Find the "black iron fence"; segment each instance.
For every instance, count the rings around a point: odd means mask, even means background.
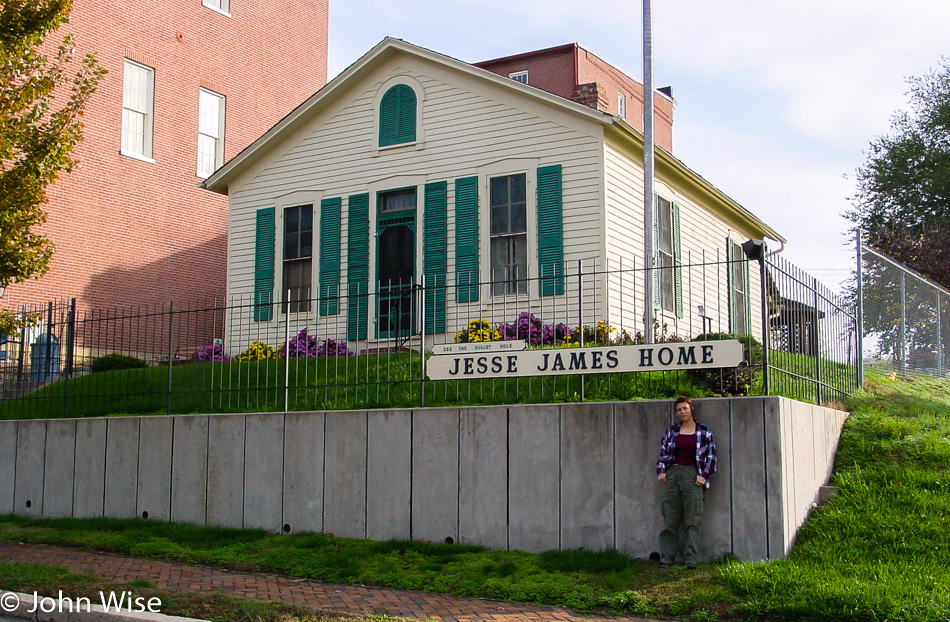
[[[751,262],[747,258],[687,254],[682,265],[660,271],[618,263],[607,266],[578,262],[551,276],[516,278],[509,274],[495,282],[478,283],[474,278],[421,277],[418,281],[386,283],[370,291],[366,284],[335,284],[321,297],[310,298],[289,292],[285,297],[238,296],[225,300],[105,310],[77,310],[74,301],[18,310],[29,325],[0,346],[0,417],[92,416],[117,413],[274,411],[459,404],[488,404],[665,397],[682,393],[704,394],[773,393],[823,403],[838,399],[857,388],[856,363],[860,353],[854,313],[848,303],[778,256]],[[716,339],[732,336],[744,342],[744,362],[734,369],[457,380],[427,380],[424,365],[433,348],[449,343],[524,340],[531,349]],[[643,295],[648,277],[657,285],[653,325],[645,329]]]

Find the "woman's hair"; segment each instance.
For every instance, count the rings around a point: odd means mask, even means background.
[[[691,398],[683,396],[679,396],[674,402],[674,410],[679,404],[684,403],[688,404],[690,409],[691,414],[694,419],[696,414],[695,407],[692,402]]]

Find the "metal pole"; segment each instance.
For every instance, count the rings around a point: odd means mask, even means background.
[[[579,335],[580,347],[585,347],[584,338],[583,309],[583,290],[582,267],[582,262],[579,258],[577,262],[578,286],[578,315]],[[585,375],[580,373],[580,401],[584,402],[585,384]],[[596,334],[596,325],[595,327],[595,336]]]
[[[944,374],[944,354],[942,332],[942,315],[940,289],[936,290],[937,306],[936,312],[937,320],[937,363],[938,375],[943,378]]]
[[[421,282],[418,286],[419,299],[418,306],[420,309],[420,348],[419,352],[420,358],[419,369],[420,375],[419,379],[420,399],[420,408],[425,406],[425,324],[426,316],[425,293],[425,275],[422,275]],[[433,290],[433,300],[436,294]],[[429,287],[435,287],[431,283]]]
[[[173,379],[173,358],[172,354],[173,342],[174,302],[169,302],[169,314],[168,333],[167,346],[168,368],[167,380],[166,407],[167,414],[172,414],[171,398]]]
[[[863,293],[863,248],[862,244],[863,236],[863,232],[859,227],[856,231],[856,251],[857,263],[856,270],[857,292],[857,324],[856,328],[857,358],[857,389],[863,388],[864,382],[863,343],[864,326]]]
[[[768,303],[766,258],[767,250],[763,242],[762,254],[759,258],[759,271],[762,325],[762,376],[763,380],[762,389],[762,395],[770,396],[769,369],[770,333],[769,321],[770,322]],[[750,344],[750,358],[751,360],[751,342]],[[750,366],[755,362],[750,360]],[[751,370],[753,374],[755,370]]]
[[[642,22],[643,34],[643,103],[644,167],[644,190],[643,194],[644,226],[645,292],[643,321],[645,326],[643,332],[645,343],[653,343],[654,307],[654,287],[655,253],[653,241],[655,224],[653,219],[654,207],[654,108],[652,42],[652,0],[642,0],[643,16]]]
[[[68,418],[69,388],[69,380],[72,373],[74,350],[75,328],[76,302],[76,298],[72,298],[67,323],[65,362],[64,367],[64,418]]]
[[[284,342],[285,352],[284,398],[283,403],[284,406],[283,410],[285,413],[289,412],[289,385],[290,363],[290,347],[289,343],[290,337],[290,332],[289,328],[291,308],[291,290],[287,289],[286,298],[287,304],[284,315],[285,329],[285,338]]]
[[[901,374],[906,376],[906,286],[906,278],[905,273],[902,269],[901,274],[901,308],[900,331],[898,349],[898,354],[900,358],[899,367]]]
[[[17,383],[21,382],[23,378],[23,373],[25,353],[27,334],[27,316],[26,305],[22,305],[22,322],[20,334],[20,339],[17,368]]]
[[[53,327],[53,316],[54,306],[53,302],[49,302],[47,309],[47,321],[45,363],[41,370],[43,380],[49,380],[52,375],[53,368],[51,352],[53,335],[52,333]]]
[[[814,351],[816,370],[816,401],[818,405],[822,405],[822,383],[821,360],[821,346],[819,324],[819,305],[818,282],[813,276],[811,282],[813,296],[812,325],[813,323],[815,353]]]

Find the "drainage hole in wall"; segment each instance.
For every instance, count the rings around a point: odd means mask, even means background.
[[[447,544],[454,544],[454,538],[450,536],[448,537],[446,537],[444,541]]]
[[[148,511],[143,511],[141,514],[141,518],[146,521],[149,517],[149,515]]]
[[[291,533],[292,529],[291,525],[289,524],[284,524],[282,528],[282,533],[287,534]]]
[[[32,506],[32,501],[30,500],[26,500],[25,505],[26,508],[31,508]]]

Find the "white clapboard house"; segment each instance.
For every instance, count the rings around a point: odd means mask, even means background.
[[[654,278],[656,318],[667,331],[688,338],[708,330],[760,334],[758,272],[743,259],[739,244],[752,238],[785,243],[779,234],[663,149],[656,152],[655,271],[644,271],[643,133],[621,117],[400,40],[386,38],[205,181],[204,187],[229,196],[228,289],[231,300],[254,301],[243,329],[249,336],[280,330],[284,317],[333,338],[373,345],[422,332],[430,345],[449,341],[474,318],[509,322],[526,310],[547,321],[591,325],[603,320],[632,334],[643,327],[644,279]]]

